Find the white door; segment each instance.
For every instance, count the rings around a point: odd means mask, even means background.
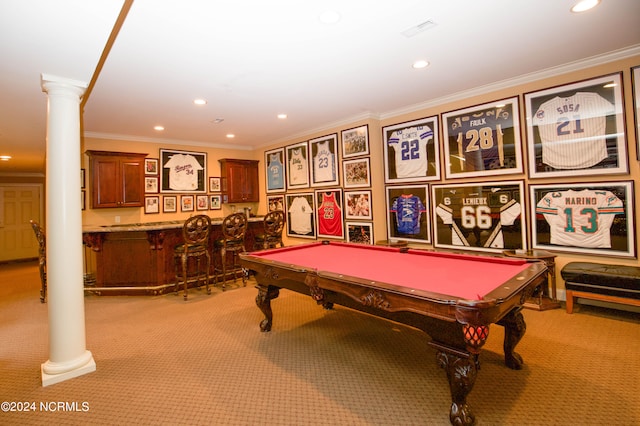
[[[14,185],[0,184],[0,261],[16,260],[38,257],[38,242],[28,220],[34,220],[42,224],[41,211],[41,199],[42,185]]]

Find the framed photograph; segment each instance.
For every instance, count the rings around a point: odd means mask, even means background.
[[[158,175],[158,159],[152,158],[146,158],[144,163],[145,169],[145,175]]]
[[[219,177],[209,177],[209,192],[221,192],[221,178]]]
[[[285,147],[287,171],[287,189],[305,188],[309,188],[309,166],[308,147],[307,142],[303,142]]]
[[[440,161],[437,116],[412,121],[383,127],[385,183],[399,183],[436,180],[440,180]]]
[[[157,193],[158,191],[158,178],[157,176],[151,177],[145,176],[145,193]]]
[[[291,237],[316,239],[314,193],[297,193],[295,194],[286,194],[287,231],[287,235]]]
[[[176,192],[192,192],[207,193],[206,183],[207,169],[207,152],[201,152],[179,151],[175,150],[160,149],[160,161],[162,165],[162,169],[160,174],[161,192],[165,193]]]
[[[368,220],[372,220],[371,197],[371,190],[364,190],[362,191],[344,191],[345,205],[345,219]]]
[[[268,212],[280,210],[283,211],[285,210],[284,205],[285,207],[285,199],[284,195],[278,195],[272,196],[274,195],[270,196],[267,196],[267,202]]]
[[[163,213],[170,213],[177,212],[177,196],[163,196]]]
[[[343,161],[344,184],[344,188],[371,187],[370,178],[370,159],[368,157]]]
[[[86,185],[86,179],[85,174],[86,176],[85,169],[81,169],[80,174],[81,189],[85,189]]]
[[[344,226],[342,200],[342,189],[329,189],[325,190],[315,190],[316,210],[317,234],[318,238],[329,238],[344,239]]]
[[[526,112],[529,166],[529,176],[533,178],[546,177],[618,174],[628,172],[627,151],[625,133],[621,72],[592,79],[530,93],[524,95]]]
[[[86,191],[82,190],[81,193],[81,210],[86,210]]]
[[[145,214],[155,214],[159,213],[159,207],[160,197],[158,196],[145,196],[145,200],[144,211]]]
[[[632,68],[632,84],[634,104],[635,130],[636,128],[636,160],[640,162],[640,66],[635,66],[637,67]]]
[[[442,115],[444,138],[445,178],[458,178],[480,176],[490,176],[519,173],[523,172],[522,157],[522,147],[520,135],[518,97],[513,97],[449,112]]]
[[[526,227],[524,219],[523,194],[523,181],[501,181],[451,185],[432,185],[432,191],[434,234],[434,247],[484,251],[500,253],[506,249],[521,250],[526,248]]]
[[[431,237],[429,210],[429,193],[427,184],[420,185],[394,186],[388,186],[386,191],[387,211],[387,227],[389,240],[399,240],[430,243]]]
[[[190,212],[194,211],[194,196],[192,195],[181,195],[180,199],[181,201],[181,211],[184,212]]]
[[[197,195],[196,198],[196,210],[199,211],[209,210],[209,197],[206,195]]]
[[[634,222],[634,190],[632,181],[620,181],[620,182],[530,185],[530,205],[532,221],[531,230],[533,248],[537,248],[587,254],[636,258],[637,235]]]
[[[361,126],[341,131],[342,149],[342,157],[343,159],[360,156],[369,155],[369,147],[368,126],[366,124]]]
[[[221,210],[222,201],[221,199],[221,195],[212,195],[208,198],[210,198],[210,209],[213,210]]]
[[[350,222],[346,221],[347,237],[347,242],[353,243],[368,244],[374,244],[373,229],[373,224],[370,222]]]
[[[285,155],[284,148],[273,149],[265,152],[266,193],[283,192],[285,191],[285,176],[286,172],[285,167]]]
[[[337,143],[337,134],[333,134],[310,140],[309,143],[309,151],[311,162],[311,186],[315,187],[328,186],[334,186],[339,185],[338,158]]]

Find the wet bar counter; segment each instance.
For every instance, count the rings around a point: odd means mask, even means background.
[[[160,222],[110,225],[112,226],[83,226],[83,241],[88,250],[84,251],[94,258],[94,265],[95,285],[85,285],[85,290],[100,295],[158,295],[174,291],[175,271],[173,252],[175,246],[183,242],[182,231],[183,221]],[[263,217],[259,216],[250,218],[245,243],[247,251],[253,251],[255,235],[263,232]],[[223,218],[214,218],[212,222],[212,228],[209,240],[210,252],[213,256],[210,277],[214,277],[213,268],[214,262],[220,262],[219,254],[214,251],[213,244],[216,239],[222,238],[221,226]]]

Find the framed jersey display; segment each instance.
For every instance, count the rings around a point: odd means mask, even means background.
[[[431,234],[429,213],[429,198],[428,185],[424,184],[422,185],[394,186],[388,186],[386,191],[387,211],[387,227],[389,240],[400,240],[431,243]]]
[[[287,235],[291,237],[316,239],[314,193],[296,193],[294,194],[286,194]]]
[[[368,155],[369,153],[368,125],[367,124],[357,127],[341,131],[342,151],[342,157],[343,159],[360,156]]]
[[[637,241],[634,219],[634,190],[632,181],[620,181],[620,182],[530,185],[530,205],[532,221],[532,247],[537,248],[578,253],[636,258],[636,247]]]
[[[334,186],[339,185],[338,160],[337,141],[337,134],[320,137],[309,141],[309,151],[311,163],[311,186],[315,187],[328,186]]]
[[[329,238],[344,239],[343,205],[342,204],[342,189],[332,189],[328,190],[315,190],[316,210],[317,234],[318,238]]]
[[[628,165],[624,121],[623,116],[624,112],[621,74],[618,73],[531,93],[524,94],[527,123],[527,132],[529,167],[530,178],[545,177],[597,175],[628,173]]]
[[[370,222],[346,222],[347,234],[347,242],[365,244],[373,244],[374,240],[373,235],[373,224]]]
[[[523,181],[504,181],[500,182],[483,182],[455,185],[432,185],[432,191],[434,234],[434,247],[495,252],[499,253],[506,249],[519,250],[526,248],[526,228],[524,218],[523,189]]]
[[[286,162],[288,170],[287,179],[287,189],[305,188],[309,188],[309,171],[308,148],[307,142],[301,142],[301,143],[290,145],[285,148]]]
[[[160,162],[161,166],[160,177],[160,192],[165,193],[188,192],[207,193],[207,152],[201,152],[177,151],[176,150],[160,149]]]
[[[265,151],[265,169],[266,193],[285,192],[285,157],[284,148],[279,148],[273,150]]]
[[[477,176],[490,176],[519,173],[523,172],[522,157],[522,147],[520,135],[518,97],[513,97],[446,113],[442,115],[444,138],[444,157],[446,162],[445,173],[445,178],[457,178]]]
[[[385,183],[399,183],[435,180],[440,180],[440,159],[438,137],[438,124],[437,117],[431,117],[384,127],[383,128]]]

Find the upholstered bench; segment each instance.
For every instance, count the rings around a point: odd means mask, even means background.
[[[572,314],[575,297],[594,300],[640,306],[640,267],[584,262],[570,262],[562,268],[561,275],[565,282],[566,294],[566,312]]]

